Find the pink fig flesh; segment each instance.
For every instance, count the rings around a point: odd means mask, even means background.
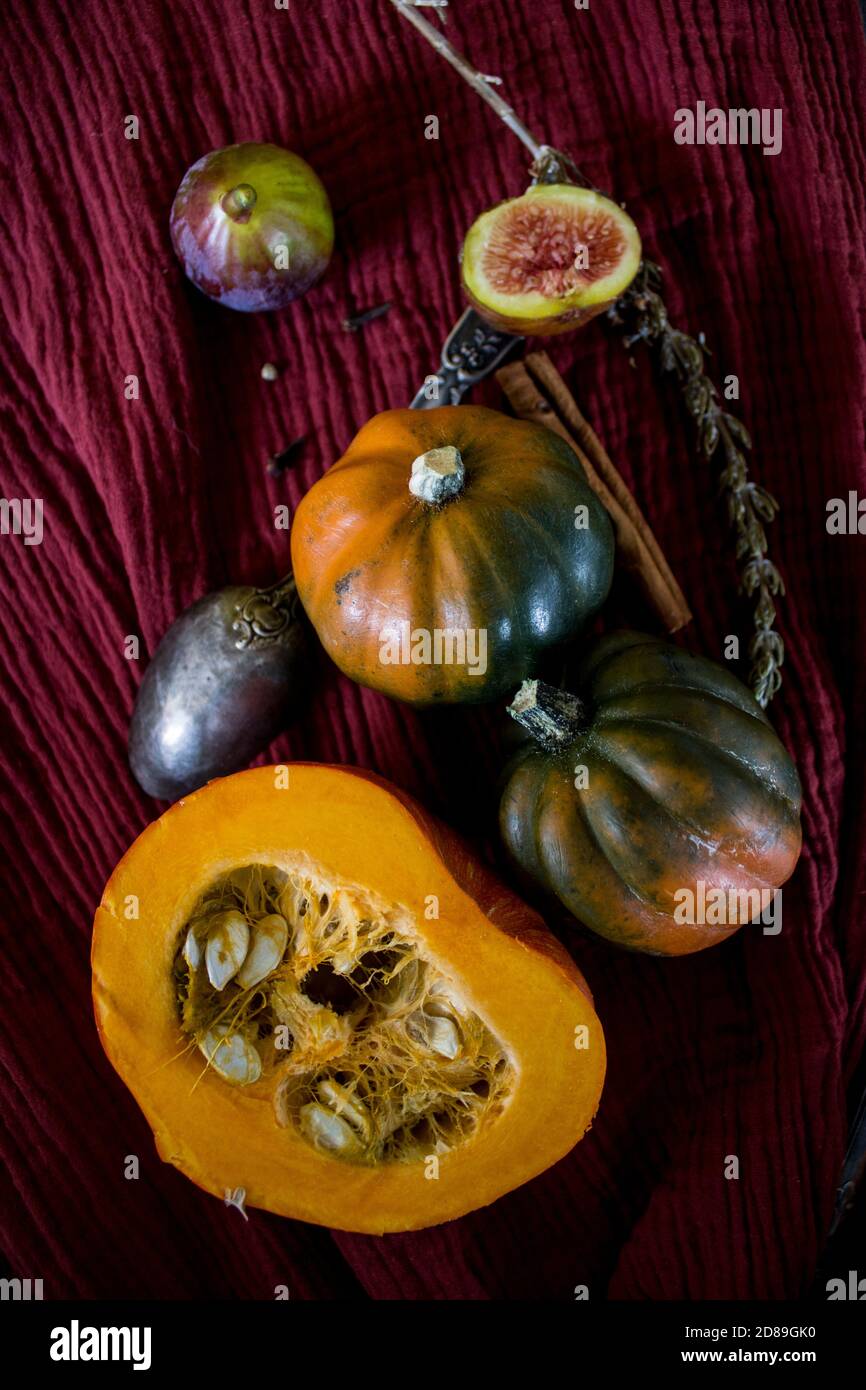
[[[549,335],[577,328],[607,308],[623,293],[639,268],[641,249],[639,234],[631,218],[618,205],[587,187],[538,184],[524,194],[489,209],[475,220],[465,239],[461,260],[464,292],[483,318],[498,328],[519,334]]]

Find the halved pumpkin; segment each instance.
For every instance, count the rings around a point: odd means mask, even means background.
[[[496,881],[450,832],[385,781],[361,770],[307,764],[253,769],[212,783],[176,805],[145,830],[113,872],[96,915],[92,958],[95,1013],[106,1053],[149,1119],[161,1156],[215,1196],[243,1189],[247,1204],[339,1229],[379,1233],[432,1226],[483,1206],[552,1165],[582,1137],[597,1110],[606,1066],[603,1034],[585,980],[536,914]]]

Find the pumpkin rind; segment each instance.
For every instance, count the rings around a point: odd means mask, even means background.
[[[505,842],[520,868],[550,891],[586,926],[622,946],[661,955],[688,954],[729,937],[743,922],[716,925],[675,921],[679,890],[722,889],[727,893],[778,889],[792,873],[801,850],[800,785],[793,762],[748,688],[722,667],[656,639],[633,633],[615,633],[599,642],[586,659],[575,684],[583,708],[580,730],[560,752],[552,753],[532,744],[518,754],[501,802],[500,827]],[[575,769],[586,767],[589,786],[575,787]]]
[[[214,782],[177,804],[145,830],[114,871],[96,915],[92,955],[95,1016],[106,1052],[149,1120],[161,1156],[217,1197],[243,1188],[247,1205],[342,1229],[379,1233],[430,1226],[487,1204],[557,1161],[581,1138],[597,1110],[605,1068],[604,1038],[583,977],[537,915],[493,879],[456,838],[390,785],[361,770],[290,763],[288,788],[278,786],[274,768],[257,768]],[[358,1167],[324,1155],[273,1121],[273,1083],[233,1089],[183,1046],[172,979],[180,931],[202,887],[227,868],[260,861],[287,866],[300,858],[349,883],[360,884],[411,911],[424,958],[436,963],[502,1040],[514,1067],[515,1083],[504,1112],[464,1143],[439,1157],[439,1178],[426,1180],[423,1162]],[[438,900],[439,918],[427,921],[423,911],[431,894]],[[586,1029],[587,1049],[575,1047],[576,1030]],[[127,917],[131,901],[139,916]]]
[[[352,679],[409,703],[476,702],[501,698],[532,671],[541,652],[575,636],[606,599],[613,575],[613,533],[607,514],[588,485],[578,458],[551,430],[480,407],[458,406],[419,411],[395,410],[377,415],[360,431],[345,454],[308,492],[296,509],[291,538],[293,567],[299,596],[329,656]],[[486,633],[486,668],[473,675],[470,662],[382,661],[384,637],[416,632]],[[408,490],[413,461],[430,450],[457,448],[466,472],[460,493],[436,507]]]

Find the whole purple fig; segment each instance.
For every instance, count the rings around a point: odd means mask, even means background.
[[[332,253],[334,233],[332,213],[326,190],[311,167],[301,157],[272,144],[247,142],[208,153],[191,166],[182,179],[171,209],[170,228],[173,246],[189,279],[205,294],[224,305],[244,312],[280,309],[305,293],[323,274]]]

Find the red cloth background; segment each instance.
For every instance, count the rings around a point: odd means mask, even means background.
[[[610,1072],[591,1136],[553,1170],[487,1209],[440,1229],[381,1239],[336,1234],[251,1211],[249,1224],[157,1160],[147,1124],[103,1057],[91,1017],[88,958],[91,917],[109,871],[158,807],[137,790],[125,765],[126,726],[146,656],[184,604],[227,581],[275,579],[287,566],[287,536],[272,527],[272,507],[299,498],[374,411],[410,400],[460,309],[456,267],[460,237],[480,209],[526,186],[526,156],[517,142],[384,0],[291,0],[287,13],[266,0],[19,1],[5,6],[0,37],[5,125],[0,294],[9,337],[3,411],[3,495],[45,499],[43,545],[0,536],[4,677],[2,806],[6,855],[2,981],[4,1249],[13,1274],[43,1278],[46,1297],[271,1297],[277,1283],[299,1298],[569,1298],[579,1282],[596,1298],[762,1298],[798,1295],[808,1287],[829,1218],[846,1135],[846,1097],[866,1040],[866,930],[862,916],[864,540],[825,534],[826,499],[866,486],[864,411],[864,43],[855,0],[628,0],[577,11],[570,0],[452,0],[448,35],[503,86],[533,132],[572,153],[589,178],[626,200],[665,276],[671,315],[710,341],[715,373],[740,375],[742,413],[755,438],[754,473],[784,504],[770,544],[788,584],[779,619],[788,646],[784,687],[771,712],[804,777],[805,854],[784,898],[784,932],[774,939],[752,929],[700,957],[668,962],[632,957],[565,926],[565,937],[593,987],[610,1046]],[[320,173],[334,202],[339,246],[326,279],[281,315],[245,317],[210,304],[185,281],[168,243],[168,208],[182,172],[203,151],[242,139],[272,139],[305,155]],[[749,631],[713,469],[697,462],[675,390],[598,324],[550,349],[646,510],[696,611],[686,642],[718,658],[725,633]],[[492,847],[500,714],[414,713],[339,678],[323,659],[312,710],[270,750],[273,757],[349,762],[377,769],[478,842]],[[674,145],[674,110],[697,103],[783,108],[783,152]],[[299,467],[279,481],[265,476],[265,458],[301,433],[310,438]],[[346,313],[391,299],[392,313],[353,336],[340,330]],[[141,664],[123,658],[124,636],[142,635]],[[123,1179],[126,1154],[141,1156],[141,1181]],[[740,1155],[740,1181],[723,1179],[725,1154]],[[259,379],[266,359],[286,369],[275,385]],[[140,400],[123,398],[128,373],[141,378]],[[426,115],[439,116],[440,140],[424,139]],[[140,139],[124,139],[126,115],[139,116]],[[491,382],[477,399],[502,404]]]

